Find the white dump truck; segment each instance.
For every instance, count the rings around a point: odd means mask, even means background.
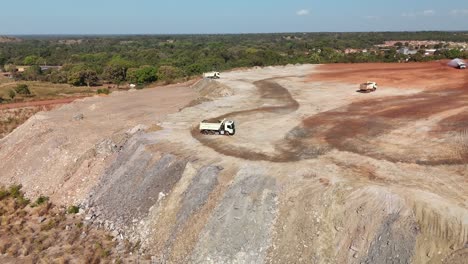
[[[220,77],[220,73],[218,72],[214,72],[216,71],[212,72],[203,73],[203,78],[214,79],[219,79]]]
[[[456,59],[451,60],[448,64],[451,68],[452,67],[460,69],[466,69],[466,65],[465,61],[464,61],[461,59],[456,58]]]
[[[371,92],[376,91],[377,87],[377,83],[375,82],[368,81],[366,82],[361,84],[360,83],[359,92],[367,93]]]
[[[204,120],[200,122],[199,127],[200,133],[204,134],[208,134],[229,135],[234,135],[235,133],[235,125],[234,121],[224,119],[222,120],[214,121],[210,121]]]

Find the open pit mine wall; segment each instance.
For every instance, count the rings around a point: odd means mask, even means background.
[[[354,185],[324,182],[314,179],[298,179],[287,184],[282,184],[269,174],[268,164],[251,166],[243,165],[233,168],[224,168],[215,162],[203,162],[192,156],[183,156],[157,150],[158,146],[151,135],[141,131],[129,138],[88,198],[89,221],[106,227],[115,233],[140,242],[144,251],[157,263],[463,263],[467,254],[467,223],[442,215],[427,204],[410,201],[382,185]]]

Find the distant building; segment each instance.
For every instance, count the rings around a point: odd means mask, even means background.
[[[57,69],[57,70],[61,69],[62,66],[56,66],[46,65],[42,65],[44,66],[40,66],[42,72],[43,71],[44,71],[52,69]]]
[[[31,66],[16,66],[17,72],[21,72],[20,73],[25,71],[26,69],[30,67]]]
[[[419,51],[415,50],[412,50],[407,47],[404,47],[400,48],[397,52],[404,55],[413,55],[417,53]]]
[[[425,53],[424,55],[426,56],[430,56],[434,55],[434,53],[438,50],[436,49],[427,49],[426,48]]]
[[[349,49],[345,49],[344,52],[346,54],[350,54],[357,53],[360,51],[358,49],[354,49],[348,48]]]

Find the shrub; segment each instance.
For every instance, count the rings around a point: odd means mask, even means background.
[[[67,213],[70,214],[77,214],[79,211],[79,207],[77,206],[69,206],[67,210]]]
[[[30,205],[33,207],[38,206],[45,203],[49,200],[49,197],[45,196],[41,196],[43,195],[39,196],[33,205]]]
[[[9,189],[8,191],[8,195],[15,199],[15,203],[19,208],[23,208],[30,203],[30,200],[25,197],[24,198],[24,193],[21,191],[22,185],[12,185]]]
[[[29,89],[28,85],[24,84],[18,84],[15,89],[15,91],[17,94],[26,95],[30,95],[31,93]]]
[[[182,75],[181,71],[177,68],[172,66],[160,66],[158,70],[157,71],[157,79],[159,79],[166,82],[166,83],[170,83],[176,79],[182,76]]]
[[[41,226],[41,231],[47,231],[53,229],[53,228],[58,226],[58,221],[55,219],[51,219],[46,222],[46,223]]]
[[[153,82],[157,80],[157,70],[155,67],[149,66],[143,66],[139,68],[134,68],[128,69],[127,74],[127,80],[130,82],[139,84],[143,84]]]
[[[107,88],[101,88],[103,89],[98,89],[97,92],[97,94],[106,94],[106,95],[110,94],[110,90]]]
[[[10,99],[14,99],[16,96],[16,92],[12,89],[10,90],[9,90],[8,94],[10,98]]]
[[[10,186],[9,190],[9,194],[14,198],[18,198],[22,196],[22,192],[21,191],[22,185],[20,184],[18,185],[14,185]]]
[[[22,195],[21,196],[17,198],[17,204],[20,208],[24,208],[26,206],[30,203],[30,200],[26,198]]]
[[[0,201],[8,197],[9,197],[10,194],[8,190],[3,187],[0,187]]]

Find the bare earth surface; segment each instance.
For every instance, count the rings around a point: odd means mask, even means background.
[[[15,131],[0,141],[1,184],[22,183],[27,193],[48,195],[58,204],[80,204],[88,213],[87,221],[114,231],[132,240],[141,242],[143,255],[150,255],[155,263],[462,263],[467,259],[468,225],[468,72],[446,68],[443,62],[418,64],[364,64],[272,67],[226,72],[219,81],[202,81],[191,87],[167,87],[114,94],[108,97],[83,99],[45,113],[38,113]],[[198,121],[211,118],[228,118],[236,121],[237,134],[231,137],[202,135],[197,132]],[[380,87],[376,92],[367,94],[357,93],[358,84],[367,80],[377,81]]]

